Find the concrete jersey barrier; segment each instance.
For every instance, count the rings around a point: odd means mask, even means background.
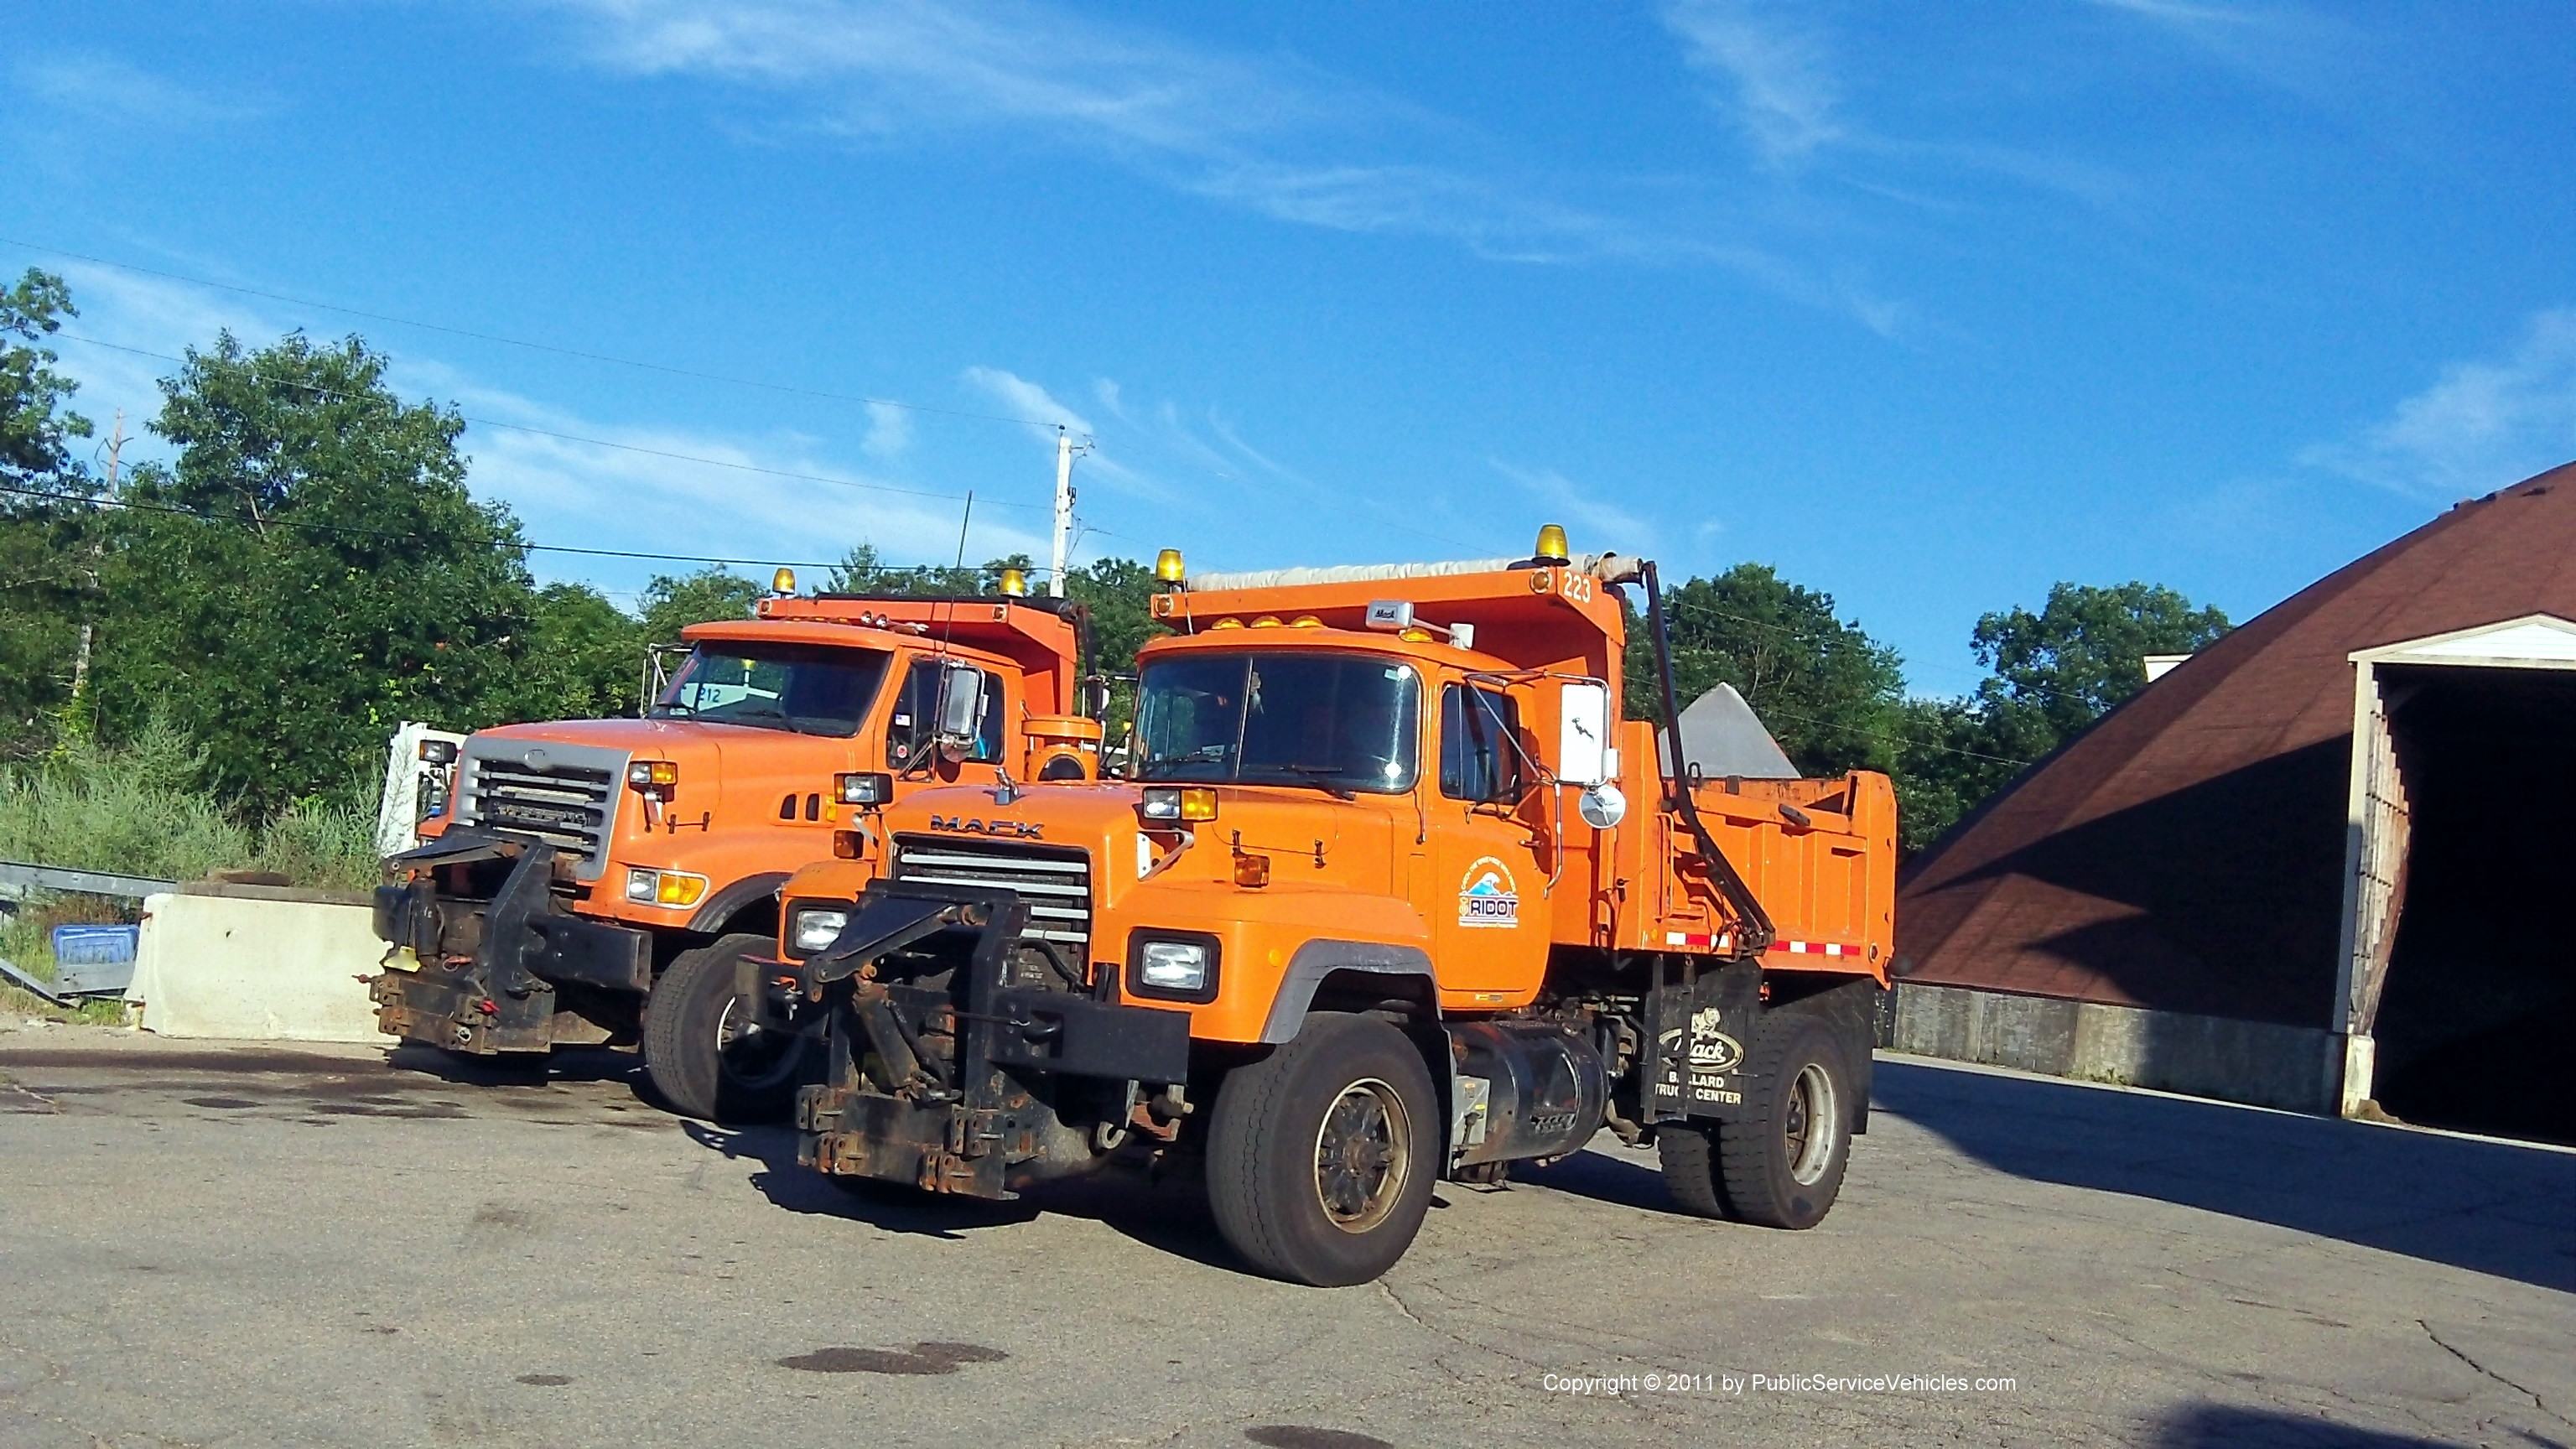
[[[146,897],[134,975],[125,1000],[140,1007],[140,1025],[158,1034],[175,1037],[348,1042],[381,1042],[366,988],[357,978],[375,972],[386,947],[373,934],[369,899],[362,893],[196,882]]]

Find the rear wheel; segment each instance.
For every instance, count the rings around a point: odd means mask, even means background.
[[[746,1002],[736,994],[737,963],[747,955],[766,955],[773,942],[763,935],[735,934],[677,956],[657,980],[647,1000],[643,1038],[645,1063],[656,1089],[674,1109],[691,1116],[737,1124],[785,1120],[793,1110],[807,1044],[805,1037],[774,1022],[765,1027],[754,1025]]]
[[[1822,1221],[1837,1198],[1847,1164],[1851,1122],[1857,1103],[1851,1071],[1836,1035],[1825,1022],[1804,1013],[1774,1012],[1761,1017],[1749,1055],[1746,1111],[1740,1119],[1717,1123],[1672,1123],[1659,1129],[1657,1141],[1664,1176],[1679,1206],[1694,1214],[1787,1229],[1807,1229]]]
[[[1398,1261],[1417,1233],[1430,1199],[1441,1142],[1434,1093],[1422,1056],[1400,1030],[1380,1019],[1334,1013],[1310,1014],[1296,1040],[1225,1077],[1211,1116],[1207,1166],[1210,1205],[1222,1235],[1252,1266],[1272,1276],[1316,1286],[1343,1286],[1372,1280]]]

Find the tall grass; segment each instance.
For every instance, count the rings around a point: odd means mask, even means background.
[[[350,887],[370,884],[379,877],[372,811],[355,785],[339,799],[300,802],[266,821],[245,824],[202,788],[203,756],[176,730],[156,722],[129,744],[114,747],[74,741],[49,759],[0,771],[0,859],[174,880],[199,879],[221,869],[277,871],[299,886]]]

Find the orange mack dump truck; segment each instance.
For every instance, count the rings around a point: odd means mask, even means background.
[[[1214,1215],[1229,1244],[1262,1272],[1318,1286],[1373,1279],[1407,1250],[1438,1178],[1496,1181],[1509,1163],[1574,1153],[1606,1125],[1629,1144],[1655,1143],[1675,1199],[1691,1212],[1789,1228],[1812,1227],[1834,1203],[1868,1100],[1872,1011],[1888,977],[1896,815],[1888,779],[1697,778],[1681,731],[1666,659],[1658,711],[1673,751],[1659,757],[1656,726],[1622,722],[1623,609],[1613,586],[1641,583],[1662,657],[1662,609],[1653,565],[1610,555],[1573,559],[1553,525],[1530,560],[1188,578],[1167,550],[1153,614],[1178,632],[1144,648],[1129,781],[924,791],[874,814],[889,862],[823,862],[785,887],[779,980],[829,1013],[827,1077],[800,1094],[801,1161],[838,1178],[990,1199],[1142,1149],[1202,1156]]]
[[[930,787],[1095,776],[1100,726],[1075,714],[1080,617],[1060,601],[1023,598],[1007,575],[1005,597],[774,597],[759,601],[754,619],[696,624],[683,631],[693,650],[645,717],[522,724],[476,732],[453,754],[452,815],[425,844],[387,860],[390,882],[376,891],[375,930],[392,948],[371,989],[382,1032],[463,1054],[542,1053],[557,1045],[640,1042],[655,1086],[680,1111],[749,1121],[786,1115],[809,1040],[793,1006],[772,1012],[766,992],[738,990],[744,959],[764,956],[778,928],[777,890],[795,867],[830,853],[861,854],[852,808],[816,787],[836,775],[860,777],[852,796],[879,803]]]

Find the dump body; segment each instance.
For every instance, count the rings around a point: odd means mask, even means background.
[[[1615,560],[1177,590],[1156,598],[1155,617],[1181,632],[1144,647],[1133,780],[1022,788],[927,790],[880,813],[890,877],[872,887],[841,863],[810,867],[787,885],[786,977],[812,998],[847,992],[832,1079],[804,1093],[805,1159],[820,1167],[984,1196],[1094,1163],[1133,1132],[1179,1147],[1192,1098],[1269,1059],[1313,1054],[1316,1034],[1369,1036],[1343,1017],[1391,1023],[1418,1046],[1440,1104],[1413,1150],[1451,1173],[1572,1150],[1605,1122],[1642,1141],[1661,1125],[1766,1110],[1747,1045],[1766,1012],[1800,1010],[1834,1034],[1841,1122],[1862,1124],[1870,1001],[1887,980],[1894,885],[1895,804],[1886,777],[1699,781],[1688,788],[1659,778],[1653,725],[1619,723],[1626,618],[1609,584],[1634,572]],[[791,925],[808,903],[849,923],[827,947]]]
[[[646,994],[676,953],[738,933],[773,934],[778,887],[804,862],[856,851],[859,838],[831,786],[836,773],[885,772],[897,793],[1046,773],[1083,777],[1097,769],[1097,726],[1072,715],[1078,665],[1077,621],[1032,600],[824,597],[763,599],[753,619],[699,623],[683,631],[694,652],[652,718],[523,723],[474,733],[455,758],[451,817],[427,823],[422,847],[390,860],[393,882],[377,892],[377,933],[394,948],[372,987],[385,1033],[463,1052],[523,1051],[633,1038]],[[972,667],[985,701],[970,738],[941,746],[928,719],[946,670]]]

